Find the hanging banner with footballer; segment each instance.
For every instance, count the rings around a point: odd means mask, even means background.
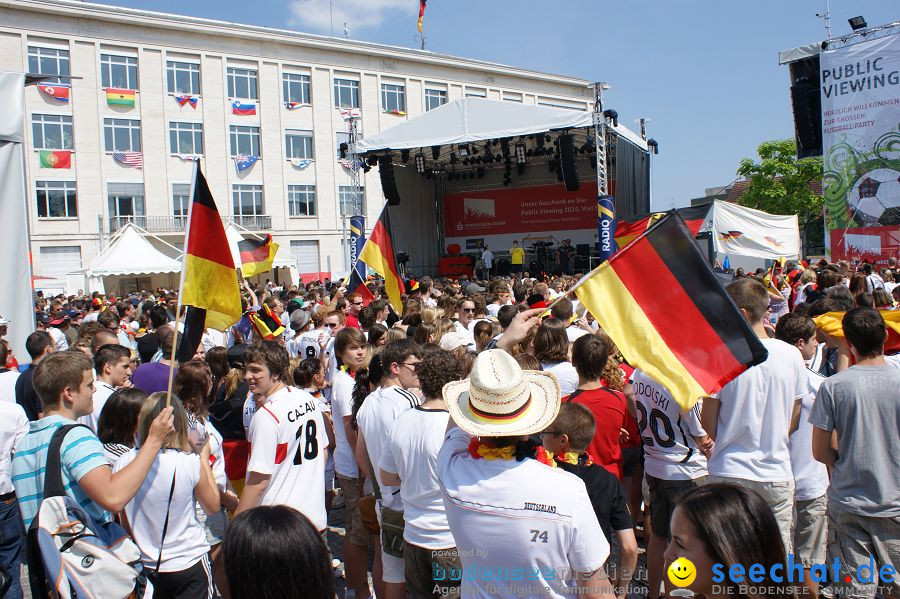
[[[826,209],[826,237],[832,259],[868,259],[875,262],[886,258],[882,251],[891,244],[873,242],[883,239],[884,229],[874,233],[872,243],[864,241],[866,227],[892,227],[900,231],[900,33],[880,38],[824,51],[820,55],[820,74],[823,128],[824,201]]]

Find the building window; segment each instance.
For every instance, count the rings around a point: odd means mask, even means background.
[[[131,221],[143,228],[146,224],[144,216],[144,187],[142,183],[108,183],[108,211],[110,232],[117,230]]]
[[[70,67],[69,58],[69,51],[62,49],[29,46],[28,51],[28,69],[30,74],[52,75],[56,77],[43,80],[42,83],[60,83],[69,84]]]
[[[283,73],[282,81],[284,102],[291,102],[303,104],[311,104],[310,76],[306,75],[290,73]]]
[[[203,128],[202,123],[180,122],[169,122],[170,148],[171,153],[180,154],[188,154],[199,155],[203,154],[203,143],[202,138]]]
[[[503,100],[506,101],[521,103],[523,102],[522,94],[514,92],[503,92]]]
[[[254,100],[258,99],[257,84],[257,71],[253,69],[248,69],[232,67],[227,67],[228,91],[229,98],[246,99],[250,99]]]
[[[260,132],[259,127],[231,125],[230,128],[231,156],[236,156],[240,155],[261,156],[260,149]]]
[[[359,93],[360,86],[359,81],[346,79],[342,79],[334,78],[334,101],[336,107],[349,108],[360,108]]]
[[[37,214],[39,218],[77,218],[76,185],[74,181],[36,181],[35,186],[36,190]]]
[[[176,61],[167,61],[167,85],[168,93],[177,94],[200,95],[201,91],[200,78],[200,65],[195,63]]]
[[[313,131],[285,130],[285,147],[286,157],[290,159],[292,158],[313,159]]]
[[[340,213],[343,216],[361,215],[365,214],[364,209],[364,188],[360,187],[358,194],[355,194],[352,186],[338,186],[339,195]]]
[[[104,125],[105,148],[107,152],[122,152],[124,151],[141,152],[141,133],[139,120],[108,118],[104,118]]]
[[[173,214],[176,226],[186,226],[187,219],[190,202],[190,184],[172,184]]]
[[[477,88],[466,88],[465,96],[467,97],[482,98],[486,98],[486,90]]]
[[[346,158],[349,157],[349,139],[350,141],[349,133],[345,132],[336,132],[336,156],[338,159],[342,159],[341,152],[341,144],[347,144],[347,148],[345,150],[346,154],[342,157]]]
[[[288,185],[288,200],[289,216],[315,216],[316,212],[315,207],[316,198],[314,185]]]
[[[101,54],[101,78],[103,87],[111,87],[137,90],[139,88],[138,79],[137,57],[106,54]]]
[[[261,216],[264,214],[263,207],[263,189],[261,185],[238,184],[233,184],[233,216]]]
[[[33,114],[32,119],[34,149],[53,149],[57,150],[64,149],[73,150],[73,134],[72,117],[67,115]]]
[[[405,91],[405,86],[401,84],[388,84],[382,83],[381,89],[382,110],[386,112],[406,112]]]
[[[447,103],[447,90],[429,89],[425,88],[425,110],[428,111]]]

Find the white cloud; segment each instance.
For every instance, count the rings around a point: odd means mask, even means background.
[[[410,15],[414,20],[418,10],[418,3],[414,0],[333,0],[333,8],[328,0],[290,0],[290,24],[309,30],[329,34],[333,25],[335,35],[342,36],[344,23],[347,22],[351,33],[362,29],[380,26],[390,14]]]

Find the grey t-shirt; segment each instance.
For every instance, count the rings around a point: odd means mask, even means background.
[[[831,482],[828,492],[829,500],[839,508],[860,515],[874,517],[900,517],[900,417],[900,370],[888,365],[876,366],[856,365],[823,381],[817,393],[809,420],[814,427],[827,431],[838,431],[838,458],[831,473]]]

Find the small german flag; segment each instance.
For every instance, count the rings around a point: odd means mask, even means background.
[[[574,292],[619,348],[630,365],[640,368],[670,391],[682,409],[689,409],[702,397],[715,392],[750,367],[764,361],[768,355],[765,348],[740,313],[695,245],[691,231],[679,215],[673,211],[663,216],[629,245],[579,281]]]
[[[390,303],[397,314],[402,314],[402,295],[404,291],[404,283],[397,270],[395,260],[395,256],[389,233],[387,206],[385,206],[362,250],[358,259],[363,261],[366,265],[384,278],[386,292]]]
[[[258,310],[253,310],[247,313],[250,322],[258,338],[266,340],[273,340],[280,336],[284,333],[284,327],[271,309],[267,305],[263,304]]]
[[[189,212],[183,268],[181,296],[181,304],[205,310],[205,326],[223,332],[240,319],[242,314],[239,284],[230,248],[220,216],[209,188],[198,163],[196,167],[192,201]]]
[[[245,278],[271,270],[273,261],[280,245],[273,242],[271,235],[267,235],[264,239],[258,241],[244,239],[239,242],[238,246],[241,262],[241,268],[242,274]]]
[[[420,34],[423,32],[423,21],[426,5],[427,0],[420,0],[420,8],[418,20],[418,30]]]

